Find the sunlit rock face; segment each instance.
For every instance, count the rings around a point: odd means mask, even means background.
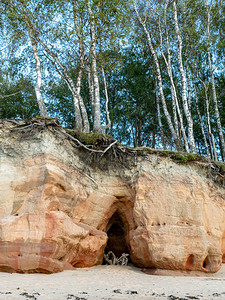
[[[120,166],[101,170],[96,166],[89,165],[77,149],[73,147],[67,139],[61,139],[49,130],[22,138],[19,134],[8,134],[11,123],[4,121],[0,127],[0,271],[21,272],[41,272],[50,273],[78,267],[87,267],[102,263],[104,252],[112,251],[118,256],[125,252],[130,254],[130,260],[137,266],[148,268],[153,267],[162,269],[199,270],[206,272],[216,272],[221,266],[223,254],[225,255],[225,190],[210,181],[206,173],[197,163],[190,165],[178,164],[168,158],[150,154],[146,157],[138,157],[136,165],[129,168]]]
[[[33,272],[42,272],[47,273],[58,272],[67,269],[73,269],[73,267],[88,267],[100,263],[99,259],[102,257],[107,239],[106,234],[88,226],[80,224],[75,224],[67,215],[62,212],[51,211],[51,212],[40,214],[34,214],[24,213],[19,216],[14,217],[10,216],[2,219],[0,223],[1,240],[0,245],[0,270],[4,271]]]
[[[220,269],[222,256],[221,247],[221,239],[224,228],[224,191],[218,191],[211,184],[188,168],[186,170],[179,166],[161,172],[155,172],[142,174],[138,179],[136,183],[136,196],[134,210],[137,227],[131,234],[130,239],[133,251],[133,261],[140,265],[146,266],[146,263],[155,267],[163,269],[198,270],[209,272],[215,272]]]

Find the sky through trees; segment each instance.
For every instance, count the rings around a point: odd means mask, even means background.
[[[215,0],[154,0],[150,1],[132,0],[59,0],[0,0],[1,17],[0,22],[0,59],[1,63],[0,80],[0,118],[29,118],[37,115],[57,117],[64,126],[86,132],[94,131],[107,133],[127,145],[177,150],[201,154],[213,159],[225,159],[225,75],[224,71],[225,27],[225,1]]]

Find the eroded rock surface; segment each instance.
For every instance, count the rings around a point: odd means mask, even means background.
[[[10,216],[2,219],[0,222],[0,254],[0,270],[24,272],[49,272],[47,273],[58,272],[67,269],[72,269],[79,266],[86,267],[92,266],[101,262],[101,258],[103,254],[107,238],[106,234],[86,225],[76,224],[65,214],[61,212],[52,211],[44,214],[34,214],[24,213],[19,216],[14,217]]]
[[[151,267],[175,270],[200,270],[206,272],[216,272],[220,268],[225,250],[225,211],[224,206],[225,190],[212,182],[207,176],[205,169],[196,163],[191,165],[178,164],[168,158],[150,154],[146,157],[138,157],[136,165],[128,168],[120,166],[103,170],[87,164],[80,154],[80,150],[74,148],[68,140],[60,138],[51,131],[47,130],[25,138],[19,133],[7,134],[12,124],[5,121],[0,125],[0,271],[33,272],[55,272],[76,267],[85,267],[101,264],[105,249],[111,250],[119,256],[124,251],[129,252],[131,260],[135,265],[147,268]]]

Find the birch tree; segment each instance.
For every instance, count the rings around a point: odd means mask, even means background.
[[[9,2],[7,2],[3,1],[3,2],[6,6],[7,9],[8,7],[8,12],[12,14],[15,20],[15,17],[23,27],[24,26],[28,33],[29,38],[31,42],[33,54],[36,64],[36,82],[35,89],[36,97],[38,104],[41,116],[48,116],[47,111],[43,98],[41,90],[42,79],[41,62],[40,55],[39,57],[38,50],[38,44],[35,39],[34,37],[34,33],[31,26],[30,25],[29,16],[26,9],[27,5],[27,1],[23,0],[19,2],[13,0],[9,0]],[[22,7],[19,6],[22,5]]]
[[[208,158],[210,158],[211,157],[209,149],[207,140],[204,127],[201,114],[199,108],[199,102],[197,92],[196,85],[194,82],[194,97],[195,95],[196,108],[197,112],[200,125],[201,130],[203,137],[204,142],[206,151]]]
[[[6,44],[0,39],[0,45],[2,66],[0,74],[6,73],[3,82],[9,82],[8,88],[4,89],[0,83],[0,117],[15,114],[15,109],[9,109],[5,102],[17,103],[30,97],[24,97],[27,87],[16,84],[21,76],[26,74],[29,78],[29,92],[31,82],[33,82],[33,94],[37,97],[41,115],[47,114],[44,102],[48,103],[48,113],[54,116],[58,115],[65,125],[86,132],[93,130],[101,133],[110,127],[111,133],[122,142],[133,146],[142,145],[183,150],[194,153],[206,154],[215,160],[225,158],[224,141],[224,127],[225,123],[223,85],[217,78],[224,77],[224,34],[225,30],[223,13],[224,3],[216,0],[170,0],[157,1],[127,0],[122,1],[82,0],[39,0],[0,0],[1,7],[0,30]],[[18,108],[18,116],[28,116]],[[57,111],[58,100],[62,109]],[[16,85],[9,86],[14,80]]]
[[[109,107],[108,109],[109,102],[108,91],[106,79],[104,68],[102,68],[102,74],[103,78],[104,86],[105,93],[106,103],[105,107],[106,113],[107,124],[103,127],[104,130],[108,129],[111,125],[111,121],[109,113]]]
[[[169,34],[167,24],[167,13],[168,1],[166,0],[164,3],[164,12],[163,14],[165,26],[166,39],[167,59],[166,57],[163,50],[163,41],[161,27],[160,21],[159,19],[159,23],[160,45],[161,53],[166,65],[171,84],[171,92],[173,107],[174,119],[177,136],[179,133],[179,127],[178,123],[177,114],[178,113],[180,124],[182,134],[186,151],[189,152],[189,147],[183,121],[183,116],[179,106],[178,98],[176,89],[173,77],[172,67],[171,58],[171,54],[169,40]]]
[[[77,2],[73,1],[72,6],[74,21],[74,30],[78,38],[78,74],[76,80],[73,79],[67,66],[62,61],[57,54],[57,52],[52,49],[48,46],[47,42],[44,41],[44,37],[41,37],[41,32],[36,28],[34,24],[30,23],[30,25],[33,29],[34,35],[35,35],[35,39],[43,48],[47,56],[50,61],[54,65],[56,70],[62,78],[66,83],[72,94],[73,98],[74,107],[75,115],[75,129],[82,131],[89,132],[90,127],[85,105],[84,106],[83,100],[80,94],[81,85],[81,81],[83,73],[84,67],[84,55],[83,38],[81,28],[82,24],[81,24],[79,15],[80,11],[76,7],[76,3]]]
[[[135,12],[138,19],[138,20],[143,28],[144,31],[147,38],[148,44],[149,47],[153,57],[155,66],[156,67],[156,71],[158,82],[160,95],[163,107],[163,110],[167,120],[172,136],[176,144],[177,150],[178,150],[182,149],[181,142],[174,128],[169,111],[168,111],[165,97],[163,87],[161,72],[158,57],[153,45],[151,36],[146,26],[146,20],[142,19],[139,13],[136,5],[135,0],[132,0]]]
[[[184,69],[182,55],[182,39],[178,22],[176,0],[174,0],[173,3],[174,12],[174,16],[175,28],[178,41],[178,57],[179,67],[182,83],[182,98],[184,110],[187,119],[188,129],[188,136],[190,148],[191,152],[196,153],[195,141],[194,137],[193,126],[193,121],[189,107],[187,97],[187,82]]]
[[[214,134],[212,132],[210,117],[209,106],[208,89],[209,86],[204,83],[205,82],[201,80],[202,83],[204,88],[205,101],[206,105],[206,114],[207,126],[207,130],[209,138],[209,142],[211,151],[211,157],[215,160],[217,160],[217,154],[216,150]]]
[[[155,79],[155,93],[156,97],[157,113],[158,120],[160,131],[161,141],[163,145],[163,149],[166,150],[166,147],[164,135],[163,126],[161,116],[160,108],[160,104],[158,92],[158,86],[157,79]]]
[[[91,5],[90,0],[88,0],[87,7],[88,5],[88,10],[90,21],[90,25],[91,45],[90,53],[91,55],[91,67],[93,79],[93,86],[94,98],[93,96],[94,101],[93,103],[94,107],[93,108],[94,112],[93,129],[98,132],[101,132],[101,116],[100,101],[100,97],[99,82],[97,70],[96,53],[96,46],[95,25],[95,19],[94,14],[91,8]]]
[[[225,142],[222,128],[219,111],[218,104],[216,89],[215,84],[213,68],[212,59],[210,49],[210,32],[211,14],[212,6],[214,2],[213,0],[212,0],[210,5],[208,5],[208,1],[206,0],[207,16],[207,52],[209,65],[210,71],[211,80],[212,88],[212,92],[215,110],[215,114],[217,123],[221,145],[221,147],[222,157],[225,158]]]

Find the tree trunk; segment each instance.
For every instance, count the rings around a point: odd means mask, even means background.
[[[194,83],[194,87],[195,99],[197,112],[200,124],[200,126],[202,133],[205,145],[207,156],[208,158],[212,157],[210,155],[210,153],[207,140],[204,128],[201,115],[199,109],[198,103],[198,99],[197,92],[195,84]]]
[[[45,117],[48,116],[46,107],[44,102],[43,99],[41,91],[42,76],[41,69],[41,62],[40,58],[38,54],[38,45],[34,37],[34,34],[31,26],[29,20],[26,8],[26,3],[27,2],[23,1],[23,13],[29,36],[32,45],[32,49],[33,53],[36,63],[36,70],[37,78],[35,88],[36,97],[38,104],[40,112],[40,115]]]
[[[207,88],[204,82],[202,80],[202,82],[204,86],[205,96],[206,108],[206,112],[208,129],[209,141],[211,152],[211,157],[215,160],[217,160],[217,155],[216,151],[215,144],[214,136],[211,130],[210,116],[209,113],[209,101],[207,93]]]
[[[96,53],[96,45],[95,28],[95,24],[94,15],[91,8],[90,1],[91,0],[88,0],[88,10],[90,19],[90,23],[91,43],[91,63],[93,79],[94,95],[94,115],[93,126],[93,130],[100,132],[102,131],[101,126],[101,117],[100,102],[100,98],[99,83],[97,70]]]
[[[180,72],[182,80],[182,98],[184,110],[187,119],[188,131],[188,136],[190,148],[191,153],[196,153],[195,140],[194,141],[193,122],[191,112],[188,105],[187,98],[187,87],[186,78],[183,65],[182,56],[182,39],[180,33],[177,16],[177,12],[176,1],[173,1],[174,13],[174,18],[176,33],[178,40],[178,60]]]
[[[167,52],[168,60],[166,57],[163,50],[163,43],[161,27],[161,21],[159,17],[159,27],[160,41],[160,45],[161,53],[163,57],[166,64],[168,74],[170,78],[171,84],[171,91],[172,101],[172,105],[174,120],[174,125],[176,132],[177,136],[179,136],[179,126],[178,122],[176,104],[175,97],[176,89],[174,93],[174,91],[173,80],[171,64],[171,60],[169,44],[169,39],[167,27],[167,11],[168,1],[166,0],[164,4],[164,17],[166,36]]]
[[[220,140],[221,146],[221,156],[224,157],[225,157],[225,144],[223,132],[221,123],[219,111],[218,106],[217,96],[216,91],[214,77],[212,65],[211,55],[209,51],[208,52],[208,58],[210,69],[211,80],[212,86],[213,97],[215,112],[216,120],[219,133]]]
[[[210,73],[211,79],[213,99],[214,103],[215,113],[220,140],[221,146],[221,151],[222,157],[225,157],[225,144],[223,132],[219,113],[217,97],[215,84],[213,70],[211,55],[210,50],[210,16],[213,3],[213,0],[209,8],[206,0],[207,10],[207,52],[209,65],[210,69]]]
[[[90,132],[90,126],[86,109],[83,100],[81,96],[81,83],[82,77],[84,70],[84,58],[85,54],[83,37],[83,33],[81,23],[81,17],[79,16],[79,12],[76,7],[76,1],[73,1],[73,5],[74,23],[75,29],[78,37],[79,43],[79,63],[78,61],[79,66],[79,70],[76,85],[76,93],[79,100],[80,109],[82,116],[82,122],[83,128],[82,128],[84,132]]]
[[[105,92],[106,102],[105,109],[106,107],[106,112],[107,124],[105,126],[104,125],[102,129],[104,130],[108,129],[111,125],[111,122],[109,114],[108,105],[109,101],[108,96],[108,92],[106,80],[104,69],[102,67],[102,72],[104,84]]]
[[[94,107],[95,98],[94,95],[94,89],[93,80],[91,72],[91,69],[89,65],[87,63],[86,67],[86,71],[88,84],[89,90],[89,95],[91,103],[92,114],[92,118],[94,122],[94,114],[95,116]]]
[[[157,78],[155,81],[155,92],[156,100],[157,110],[158,120],[160,131],[161,140],[163,147],[164,150],[167,150],[166,147],[164,135],[163,127],[161,119],[160,105],[159,100],[158,91],[158,87]]]
[[[43,99],[41,91],[42,76],[41,71],[41,62],[38,54],[37,45],[36,41],[34,39],[30,33],[29,34],[31,41],[33,50],[33,54],[36,62],[36,69],[37,79],[35,87],[35,91],[38,104],[40,111],[41,116],[48,116],[47,110],[44,102]]]
[[[138,121],[138,126],[137,131],[138,129],[137,139],[137,143],[140,148],[142,145],[141,133],[142,131],[142,123],[140,119]]]
[[[78,96],[80,108],[81,111],[83,124],[82,129],[85,132],[90,132],[90,126],[86,109],[84,105],[84,103],[80,93],[81,86],[81,82],[83,71],[83,66],[80,66],[80,67],[77,79],[76,89],[76,93]]]
[[[167,28],[167,9],[168,1],[165,1],[164,8],[164,18],[166,30],[166,35],[167,55],[168,59],[166,59],[166,57],[163,51],[162,36],[160,23],[159,22],[160,36],[161,52],[165,62],[170,80],[171,84],[171,88],[172,102],[173,110],[177,111],[179,118],[181,131],[184,142],[186,152],[189,152],[189,147],[185,130],[183,122],[183,118],[182,113],[180,109],[175,85],[173,78],[172,68],[171,61],[171,56],[169,44],[169,36]],[[174,112],[174,119],[176,131],[178,136],[179,136],[179,127],[176,112]]]
[[[35,34],[35,37],[36,39],[41,45],[43,47],[47,54],[51,56],[57,66],[58,65],[61,69],[62,70],[61,72],[57,69],[60,74],[65,82],[66,82],[73,96],[73,100],[75,113],[75,129],[82,131],[83,130],[82,119],[80,108],[80,102],[81,100],[77,92],[77,88],[73,80],[70,76],[68,71],[65,65],[62,64],[58,58],[57,55],[52,52],[43,41],[42,42],[37,34]]]
[[[191,110],[191,84],[189,74],[189,70],[188,61],[186,61],[186,67],[187,79],[188,95],[188,102],[189,110]]]
[[[160,94],[161,99],[163,107],[164,113],[166,117],[171,133],[176,145],[177,150],[181,150],[182,149],[181,142],[179,138],[176,133],[176,132],[172,123],[171,117],[168,111],[164,94],[163,89],[161,73],[158,58],[156,52],[152,44],[151,36],[150,35],[147,29],[145,24],[142,20],[138,12],[136,5],[135,0],[132,0],[137,17],[139,21],[142,26],[147,37],[148,43],[151,53],[152,53],[156,69],[157,76]]]

